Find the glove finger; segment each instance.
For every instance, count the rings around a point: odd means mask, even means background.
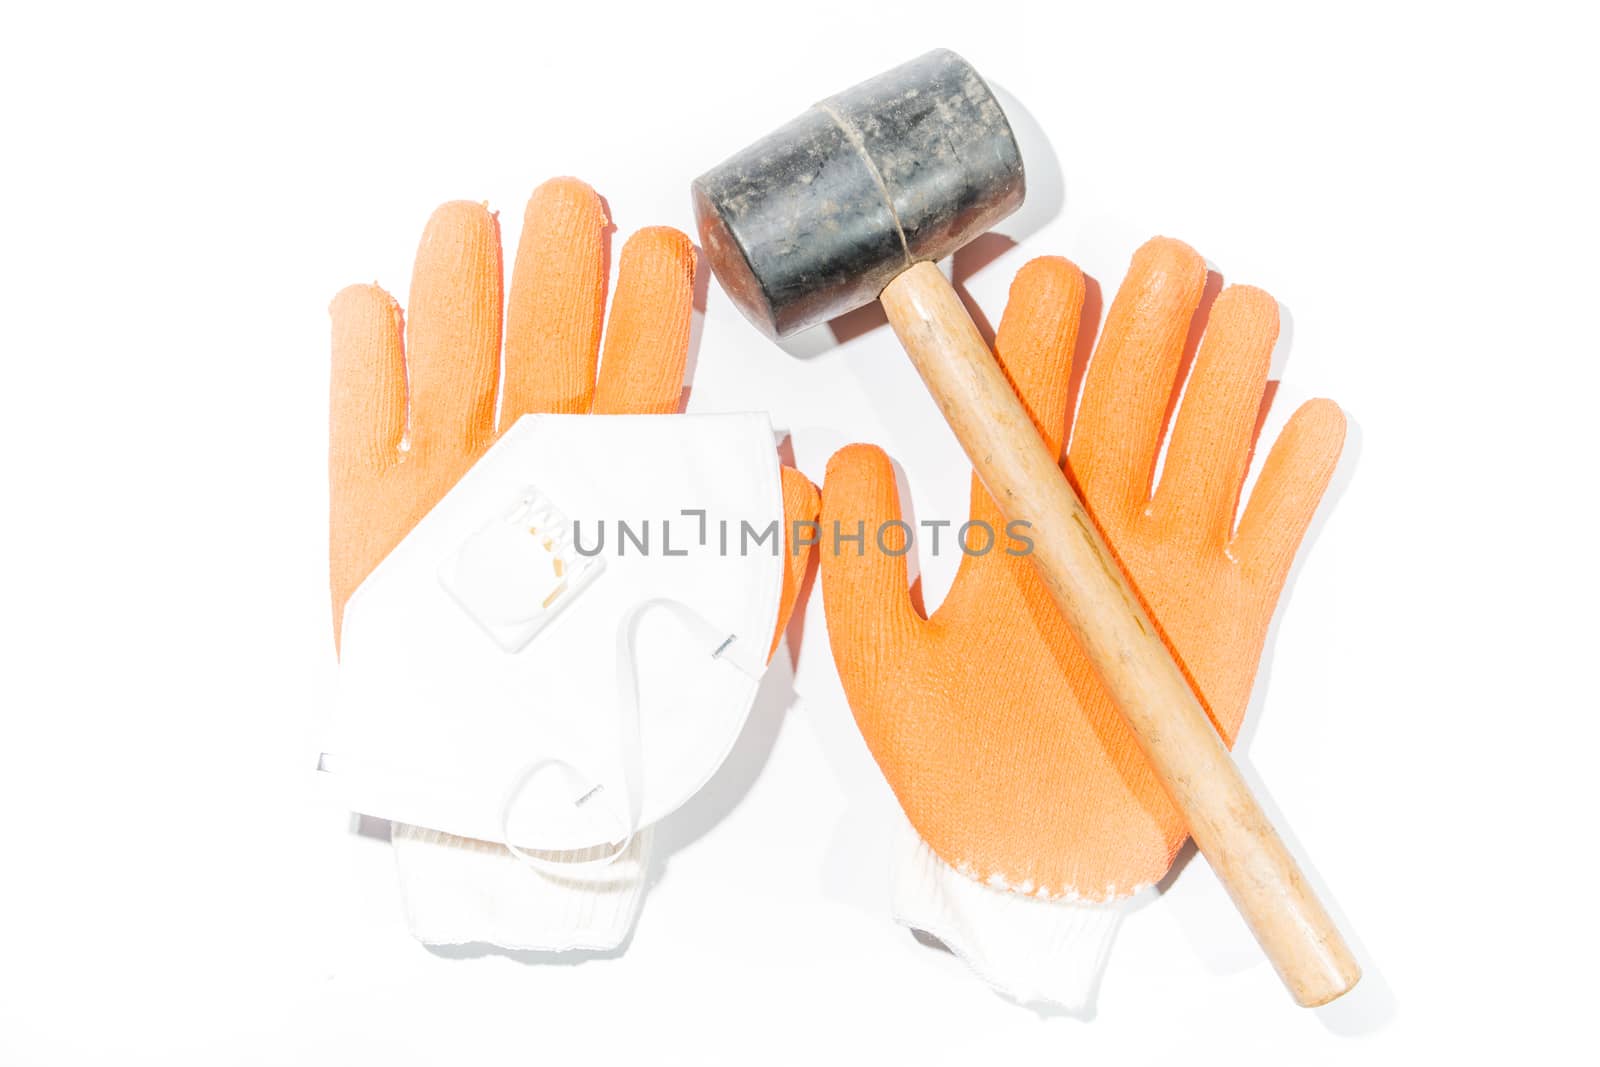
[[[393,297],[377,285],[353,285],[339,292],[329,308],[332,322],[332,364],[330,406],[330,470],[336,484],[386,470],[398,463],[406,424],[406,390],[401,309]]]
[[[606,233],[609,223],[599,194],[577,178],[553,178],[538,187],[528,201],[514,266],[506,314],[505,377],[500,423],[502,433],[524,413],[587,414],[593,398],[607,288],[606,265]]]
[[[820,504],[820,496],[814,484],[795,468],[785,465],[781,469],[783,499],[785,567],[778,615],[768,655],[769,660],[775,652],[789,623],[813,554],[813,546],[795,544],[796,524],[815,522]]]
[[[650,227],[633,234],[622,250],[617,289],[610,313],[593,406],[595,413],[674,413],[680,409],[690,335],[695,265],[694,246],[683,233],[668,227]]]
[[[1081,271],[1067,259],[1052,256],[1036,258],[1023,266],[1011,284],[1007,305],[996,335],[996,358],[1052,451],[1059,453],[1065,428],[1072,361],[1085,294],[1085,283]]]
[[[1248,469],[1254,432],[1279,328],[1278,306],[1270,295],[1253,287],[1233,286],[1222,292],[1211,309],[1206,330],[1183,396],[1154,503],[1156,512],[1189,536],[1220,549],[1230,537],[1242,484]]]
[[[1154,238],[1138,250],[1108,313],[1104,330],[1086,374],[1071,450],[1071,470],[1100,522],[1125,521],[1144,509],[1175,379],[1193,319],[1204,291],[1207,270],[1201,257],[1185,244],[1168,238]]]
[[[1312,399],[1301,406],[1290,419],[1270,451],[1242,517],[1232,548],[1232,555],[1265,586],[1274,600],[1286,577],[1296,551],[1338,463],[1346,431],[1346,420],[1341,410],[1332,400]]]
[[[895,676],[900,663],[925,624],[911,603],[905,556],[910,546],[910,529],[903,523],[893,468],[887,456],[876,446],[857,444],[844,447],[829,460],[823,489],[820,528],[820,568],[825,612],[836,666],[864,734],[873,737],[876,724],[864,718],[889,702],[877,699],[877,685]],[[833,535],[836,522],[844,535],[863,534],[859,554],[849,542],[841,549]]]
[[[1077,341],[1085,295],[1085,282],[1081,270],[1064,258],[1051,256],[1032,259],[1019,270],[1011,285],[1007,304],[996,334],[996,358],[1053,454],[1060,453],[1066,423],[1073,355]],[[994,563],[1010,559],[1001,549],[1007,544],[1006,521],[976,476],[972,477],[971,518],[979,530],[968,537],[969,553],[964,556],[945,604],[959,605],[971,594],[986,600],[981,588],[969,588]]]
[[[430,466],[444,460],[441,475],[475,457],[493,437],[501,337],[502,269],[497,219],[481,204],[458,201],[442,205],[429,220],[418,250],[411,287],[406,350],[410,389],[411,446],[414,460]]]
[[[332,326],[329,471],[330,479],[330,580],[336,636],[339,632],[344,603],[389,547],[382,509],[375,507],[379,480],[399,463],[406,424],[406,390],[400,306],[388,293],[375,285],[356,285],[340,291],[330,307]]]

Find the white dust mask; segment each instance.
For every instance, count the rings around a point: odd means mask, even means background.
[[[391,820],[414,934],[429,942],[487,941],[522,948],[616,947],[625,937],[639,903],[650,827],[692,797],[719,767],[743,727],[763,672],[780,605],[785,560],[781,479],[772,430],[764,414],[729,415],[524,416],[496,442],[354,592],[344,614],[337,705],[319,765],[353,811]]]

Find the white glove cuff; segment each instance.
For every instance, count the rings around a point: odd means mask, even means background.
[[[1023,1004],[1049,1004],[1079,1014],[1089,1011],[1120,920],[1128,907],[1128,900],[1097,904],[1022,895],[988,886],[961,874],[938,857],[901,814],[892,850],[892,909],[897,922],[935,936],[995,990]]]
[[[508,949],[557,952],[573,950],[607,951],[622,945],[634,925],[644,893],[650,853],[650,829],[638,832],[621,855],[607,865],[595,865],[605,847],[549,856],[551,862],[536,868],[514,856],[505,846],[395,822],[392,839],[407,920],[412,935],[427,945],[486,943]],[[572,873],[548,871],[558,863],[573,863]]]

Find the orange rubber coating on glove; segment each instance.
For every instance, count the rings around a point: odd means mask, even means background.
[[[905,559],[875,550],[870,532],[864,554],[827,548],[827,534],[838,521],[847,533],[901,518],[892,464],[878,448],[852,444],[830,460],[823,493],[822,592],[835,661],[862,734],[913,826],[944,861],[970,877],[1019,892],[1102,902],[1160,880],[1187,836],[1185,826],[1028,559],[999,550],[964,558],[945,602],[925,620],[910,603]],[[1177,241],[1157,238],[1137,251],[1089,367],[1068,459],[1068,473],[1228,744],[1240,726],[1272,612],[1296,550],[1337,463],[1345,430],[1342,412],[1328,400],[1311,400],[1293,415],[1269,455],[1236,533],[1232,523],[1249,461],[1278,325],[1277,303],[1261,290],[1238,286],[1223,291],[1211,308],[1153,499],[1149,489],[1185,347],[1204,293],[1207,269],[1197,253]],[[1062,258],[1040,258],[1018,272],[996,339],[997,357],[1044,438],[1057,450],[1066,430],[1069,381],[1086,286],[1079,270]],[[1004,531],[999,510],[974,477],[971,516]]]
[[[400,304],[376,285],[349,286],[333,299],[330,429],[330,578],[336,642],[345,603],[358,585],[493,442],[496,432],[495,399],[501,380],[501,251],[497,218],[483,205],[457,201],[439,207],[424,230],[412,276],[410,317],[403,342]],[[617,286],[600,351],[606,292],[606,212],[598,193],[574,178],[555,178],[541,185],[529,200],[506,310],[504,390],[497,429],[504,430],[525,413],[671,413],[679,410],[689,344],[695,267],[695,250],[686,235],[667,227],[644,228],[627,240],[620,257]],[[820,502],[814,485],[787,466],[782,470],[786,539],[794,520],[814,518]],[[782,601],[773,639],[773,651],[789,619],[809,558],[787,551]]]

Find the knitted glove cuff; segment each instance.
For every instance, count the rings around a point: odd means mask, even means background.
[[[893,914],[899,923],[935,936],[996,991],[1025,1005],[1048,1004],[1079,1015],[1089,1012],[1121,917],[1130,908],[1128,899],[1099,904],[1028,896],[988,886],[959,873],[936,855],[901,815],[893,847],[891,887]]]
[[[426,945],[485,943],[508,949],[556,952],[576,950],[608,951],[622,946],[632,929],[645,891],[650,851],[650,830],[637,833],[622,856],[604,867],[577,867],[570,873],[547,873],[521,861],[503,846],[396,822],[391,835],[408,925],[413,936]],[[595,859],[604,848],[552,855],[552,860],[569,862]]]

